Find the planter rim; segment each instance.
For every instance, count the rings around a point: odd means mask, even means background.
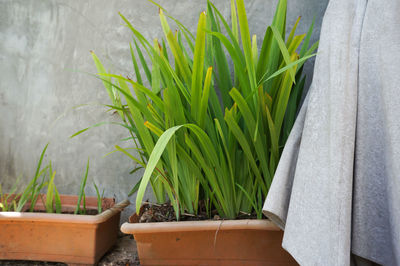
[[[63,222],[77,224],[98,224],[103,222],[111,218],[114,214],[122,211],[126,207],[131,203],[126,199],[114,205],[110,208],[97,215],[82,215],[68,214],[46,213],[17,212],[0,212],[0,221],[4,220],[23,221],[35,221],[58,222]]]
[[[255,220],[247,219],[245,220],[229,220],[207,221],[192,221],[170,222],[139,223],[129,223],[125,222],[121,227],[121,232],[128,234],[139,234],[160,233],[164,233],[180,231],[206,231],[229,230],[238,230],[242,229],[253,230],[257,230],[280,231],[281,229],[268,220]]]

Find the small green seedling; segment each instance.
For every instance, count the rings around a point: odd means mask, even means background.
[[[21,195],[16,208],[15,211],[16,211],[20,212],[28,201],[32,202],[31,203],[29,211],[33,211],[35,205],[41,189],[45,186],[45,181],[44,183],[46,172],[47,174],[46,170],[48,169],[49,165],[48,165],[42,169],[41,168],[42,162],[46,151],[48,146],[48,143],[43,150],[40,157],[34,177],[30,182]],[[36,182],[41,176],[43,177],[40,183]]]
[[[93,184],[95,188],[97,197],[98,213],[101,213],[102,211],[102,201],[104,194],[104,188],[103,190],[101,195],[100,196],[99,190],[95,182],[93,182]]]
[[[57,213],[61,213],[61,200],[59,194],[59,193],[54,182],[55,174],[56,176],[56,171],[52,170],[51,162],[50,160],[49,167],[49,176],[51,176],[50,180],[48,181],[47,188],[45,207],[47,213],[53,213],[54,211],[54,204],[55,206],[55,212]]]
[[[51,160],[46,166],[42,168],[43,159],[48,146],[48,143],[44,148],[42,152],[33,178],[25,188],[22,193],[16,193],[20,179],[20,177],[16,180],[8,194],[4,194],[2,186],[0,183],[0,211],[18,211],[16,212],[26,211],[33,212],[39,196],[47,213],[62,213],[61,197],[55,184],[56,170],[53,171]],[[81,181],[80,190],[78,197],[78,201],[74,214],[86,214],[86,203],[85,186],[86,186],[89,169],[89,160],[88,160],[85,173]],[[102,201],[104,194],[104,188],[101,194],[96,184],[93,181],[97,196],[97,205],[98,213],[102,213]],[[46,198],[42,197],[41,191],[45,189],[46,191]]]
[[[89,158],[87,163],[86,170],[86,171],[82,179],[80,187],[80,191],[78,196],[78,200],[76,208],[74,212],[74,214],[78,214],[78,213],[82,214],[86,214],[86,203],[85,188],[88,175],[89,167]],[[81,210],[80,206],[82,202],[83,207]]]

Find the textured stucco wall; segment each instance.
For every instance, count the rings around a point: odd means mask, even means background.
[[[105,113],[106,109],[98,104],[108,103],[108,97],[99,80],[85,74],[83,72],[96,73],[89,51],[94,50],[107,66],[116,72],[128,74],[132,69],[129,52],[130,33],[118,15],[119,10],[148,38],[162,37],[157,8],[145,0],[121,0],[117,1],[99,0],[82,1],[52,0],[0,0],[0,182],[7,187],[13,183],[16,177],[21,175],[26,179],[33,175],[40,152],[46,143],[50,142],[46,160],[51,159],[57,172],[56,183],[60,192],[70,194],[77,192],[87,159],[90,157],[90,175],[86,194],[94,195],[92,179],[105,191],[105,196],[115,196],[119,199],[125,198],[127,193],[143,172],[128,175],[133,166],[130,160],[123,155],[117,153],[104,157],[108,152],[112,151],[115,144],[127,146],[119,140],[127,136],[126,132],[117,126],[109,125],[98,127],[73,139],[69,139],[70,134],[101,121],[119,121],[110,113]],[[298,16],[302,16],[302,21],[297,32],[305,32],[315,15],[317,20],[313,39],[318,39],[321,20],[327,4],[328,0],[290,0],[288,7],[288,25],[292,25]],[[277,0],[245,0],[252,35],[257,34],[260,46],[265,28],[271,23]],[[204,10],[206,1],[166,0],[158,2],[194,32],[200,10]],[[229,0],[217,0],[216,4],[225,16],[230,17]],[[307,72],[311,74],[312,64],[308,64]],[[73,108],[83,104],[90,105]]]

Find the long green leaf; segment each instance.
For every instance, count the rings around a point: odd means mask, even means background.
[[[102,198],[99,192],[99,190],[95,182],[93,182],[94,187],[96,192],[97,197],[98,213],[100,214],[102,211]]]
[[[205,56],[205,33],[204,29],[206,25],[206,17],[205,12],[201,12],[197,28],[197,31],[195,47],[193,69],[192,75],[191,94],[191,108],[192,116],[198,121],[200,117],[201,88],[202,88],[203,73]]]
[[[290,55],[286,46],[282,38],[280,33],[276,27],[272,26],[271,25],[271,29],[274,37],[277,42],[280,49],[285,62],[286,62],[286,65],[288,65],[292,62],[290,58]],[[295,72],[293,69],[289,69],[290,77],[291,77],[293,82],[295,82]]]
[[[60,195],[58,191],[58,190],[54,184],[54,191],[55,205],[56,213],[61,213],[62,211],[62,207],[61,202]]]
[[[247,17],[243,0],[237,0],[237,10],[238,14],[239,24],[241,35],[242,44],[244,52],[246,63],[246,67],[248,72],[250,83],[251,88],[252,90],[256,89],[256,78],[254,68],[253,58],[252,53],[252,49],[249,30],[248,24]]]
[[[51,213],[55,212],[54,211],[54,206],[53,202],[54,198],[54,179],[56,172],[55,170],[52,174],[48,184],[47,192],[46,197],[46,212]]]
[[[178,129],[183,126],[175,126],[165,131],[159,139],[156,144],[150,156],[138,190],[136,200],[136,210],[138,214],[139,212],[144,195],[145,190],[155,168],[163,152],[169,141],[174,134]]]
[[[212,72],[212,67],[209,67],[206,74],[203,91],[200,102],[199,115],[198,123],[201,128],[204,128],[204,124],[207,111],[208,101],[210,92],[210,88]]]

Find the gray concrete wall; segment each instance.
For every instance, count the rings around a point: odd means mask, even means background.
[[[129,51],[130,33],[118,15],[119,10],[149,39],[163,36],[158,17],[158,9],[146,0],[120,0],[116,1],[102,0],[77,1],[59,0],[0,0],[0,182],[8,188],[20,174],[25,180],[33,176],[40,152],[46,143],[50,142],[46,159],[51,159],[57,172],[56,183],[61,193],[72,194],[77,193],[87,160],[90,157],[90,170],[87,194],[94,195],[92,179],[105,191],[105,196],[116,196],[118,200],[124,198],[143,172],[128,175],[133,166],[131,161],[123,155],[117,153],[104,157],[115,145],[128,146],[128,143],[121,143],[120,139],[127,137],[127,131],[112,124],[99,127],[70,140],[70,135],[81,129],[102,121],[119,121],[112,113],[106,113],[102,103],[109,104],[108,97],[100,81],[81,72],[96,73],[89,51],[93,49],[112,71],[126,74],[130,73],[132,68]],[[314,39],[318,39],[321,20],[327,4],[328,0],[290,0],[288,6],[288,25],[292,25],[298,16],[302,16],[302,21],[297,32],[305,32],[315,15],[317,19]],[[246,0],[251,33],[257,34],[260,44],[267,25],[271,23],[277,0]],[[194,32],[199,14],[206,6],[206,1],[165,0],[159,2],[174,16],[179,19]],[[229,0],[215,2],[226,18],[230,16]],[[312,74],[312,63],[307,65],[307,73]],[[134,195],[129,199],[134,202]],[[90,104],[77,108],[75,106]]]

